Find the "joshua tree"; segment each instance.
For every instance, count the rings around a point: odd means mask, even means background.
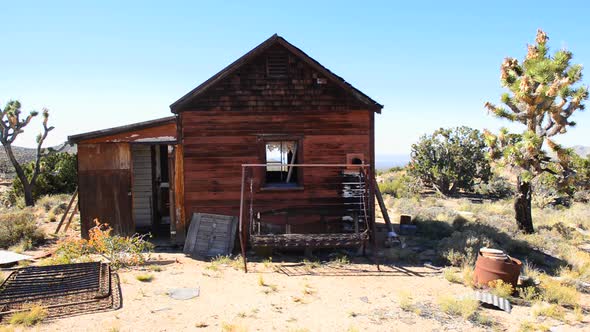
[[[36,154],[33,171],[30,177],[27,177],[23,168],[16,159],[12,149],[12,145],[18,136],[24,132],[24,128],[30,123],[32,119],[38,115],[38,112],[32,111],[23,119],[21,119],[21,104],[17,101],[9,101],[0,114],[0,143],[2,143],[7,155],[15,169],[17,176],[21,182],[23,187],[25,202],[27,206],[34,206],[33,190],[38,176],[40,172],[41,159],[49,153],[57,151],[51,148],[47,149],[41,147],[49,132],[55,127],[48,127],[49,110],[43,109],[42,113],[43,117],[43,131],[37,136],[37,140]]]
[[[542,30],[538,30],[535,45],[528,45],[528,53],[522,63],[513,58],[506,58],[501,65],[501,84],[510,91],[502,95],[501,101],[507,108],[497,106],[488,102],[484,105],[493,115],[514,122],[523,124],[526,128],[520,134],[511,134],[503,128],[498,135],[485,131],[486,140],[491,149],[490,156],[503,164],[513,167],[518,175],[515,203],[515,216],[519,229],[527,233],[534,233],[531,209],[532,179],[544,172],[549,172],[558,176],[565,183],[571,175],[568,166],[570,153],[552,140],[553,136],[565,134],[568,127],[576,125],[570,118],[575,111],[584,109],[584,102],[588,97],[588,87],[578,84],[582,77],[582,66],[570,63],[573,54],[569,51],[562,49],[549,56],[547,44],[548,37]],[[552,164],[544,148],[545,143],[548,148],[552,150],[558,161]]]

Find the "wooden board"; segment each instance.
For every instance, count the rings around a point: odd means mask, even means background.
[[[133,181],[132,185],[133,205],[133,216],[136,228],[149,228],[152,224],[153,199],[152,195],[153,191],[152,184],[152,157],[151,150],[149,145],[132,145],[131,150],[132,159]]]
[[[129,144],[125,143],[107,143],[103,144],[78,144],[78,176],[79,198],[79,208],[81,219],[81,236],[88,239],[88,230],[94,226],[94,219],[98,219],[102,223],[108,223],[114,230],[115,234],[128,235],[133,234],[135,229],[132,217],[131,194],[131,154]]]
[[[191,220],[184,247],[184,253],[193,257],[212,257],[231,254],[235,240],[237,224],[237,217],[233,216],[201,213],[194,213]]]

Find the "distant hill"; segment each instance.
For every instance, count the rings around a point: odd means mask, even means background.
[[[401,154],[377,154],[375,157],[376,160],[375,167],[378,170],[387,170],[393,167],[398,166],[404,166],[409,163],[410,159],[409,155]]]
[[[0,179],[5,178],[12,179],[15,175],[14,169],[3,147],[0,145]],[[23,147],[13,146],[12,148],[16,158],[21,164],[30,162],[35,160],[36,152],[36,148],[27,148]],[[61,152],[76,153],[76,146],[68,146]]]
[[[585,146],[577,145],[572,147],[572,149],[579,155],[583,157],[585,157],[589,155],[590,153],[590,146]]]

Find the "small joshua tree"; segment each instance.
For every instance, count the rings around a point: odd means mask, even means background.
[[[528,52],[522,64],[515,58],[506,58],[501,65],[501,84],[510,91],[502,95],[501,101],[507,108],[497,106],[488,102],[484,105],[494,116],[522,124],[526,127],[522,133],[515,134],[503,129],[496,135],[486,131],[485,136],[490,149],[490,156],[502,164],[511,166],[518,173],[515,203],[515,216],[519,229],[527,233],[534,233],[531,209],[532,180],[544,172],[548,172],[558,176],[561,183],[566,183],[572,174],[568,166],[570,162],[570,152],[551,140],[554,136],[566,133],[568,127],[576,125],[570,118],[575,111],[584,109],[584,102],[588,97],[588,88],[578,84],[582,77],[582,65],[571,64],[572,52],[560,49],[551,56],[548,51],[547,42],[548,38],[545,32],[538,30],[535,45],[528,45]],[[544,148],[545,142],[547,147],[553,151],[558,161],[552,163]]]
[[[12,145],[18,136],[24,132],[24,128],[30,123],[32,119],[38,115],[38,112],[32,111],[23,119],[21,119],[21,104],[17,101],[9,101],[0,114],[0,140],[8,156],[23,187],[25,202],[27,206],[34,206],[33,190],[38,176],[40,172],[41,159],[49,153],[57,151],[51,148],[47,149],[41,147],[49,132],[55,127],[48,127],[49,110],[43,109],[42,113],[43,117],[43,131],[37,137],[36,156],[32,173],[29,178],[16,158],[12,149]]]

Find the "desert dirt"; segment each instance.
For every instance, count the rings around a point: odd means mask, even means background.
[[[210,263],[192,259],[180,253],[153,254],[154,264],[161,266],[162,271],[158,272],[136,269],[119,271],[124,306],[116,311],[84,315],[46,322],[34,328],[41,331],[234,331],[484,331],[492,328],[473,325],[460,317],[447,316],[438,309],[436,302],[438,296],[448,294],[458,296],[469,295],[472,291],[461,285],[448,283],[439,271],[421,266],[387,265],[378,270],[376,266],[362,257],[354,259],[351,264],[310,267],[301,261],[290,263],[249,263],[249,274],[226,265],[213,270]],[[479,309],[497,323],[495,330],[517,331],[523,320],[531,317],[530,308],[515,306],[510,314],[494,309]],[[171,288],[200,287],[200,296],[187,300],[174,300],[166,294]],[[401,292],[409,293],[420,310],[413,312],[401,310],[399,302]],[[579,331],[588,328],[589,319],[585,317],[583,322],[574,326],[560,325],[558,331]],[[151,282],[139,282],[135,276],[148,272],[155,277]],[[589,305],[588,294],[582,296],[582,305]]]

